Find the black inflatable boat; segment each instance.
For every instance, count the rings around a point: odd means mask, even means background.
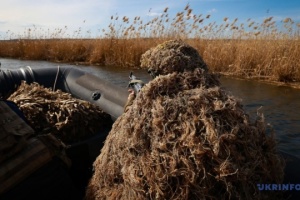
[[[101,79],[91,74],[75,68],[67,67],[40,68],[34,69],[28,66],[22,68],[10,70],[6,69],[0,69],[0,97],[5,99],[16,90],[23,80],[24,80],[28,83],[36,82],[45,87],[59,89],[65,92],[72,94],[74,97],[88,101],[99,106],[103,110],[110,115],[113,121],[117,119],[123,112],[127,100],[128,94],[127,89],[119,87]],[[72,160],[72,165],[70,172],[75,185],[79,188],[81,194],[84,195],[86,185],[88,180],[92,174],[92,165],[94,161],[99,154],[110,128],[106,128],[92,137],[84,141],[70,145],[67,149],[67,156]]]
[[[119,87],[101,79],[91,74],[75,68],[67,67],[40,68],[34,69],[30,67],[19,68],[21,69],[7,70],[0,69],[0,97],[5,98],[15,91],[18,86],[24,79],[27,83],[36,82],[46,87],[54,87],[68,93],[72,94],[74,97],[88,101],[99,106],[102,110],[111,115],[112,119],[115,120],[123,113],[123,108],[127,100],[128,94],[127,89]],[[70,172],[74,174],[74,181],[84,190],[88,179],[91,175],[92,163],[98,155],[109,130],[106,130],[83,142],[72,145],[68,150],[68,154],[74,164]],[[300,159],[284,152],[280,152],[286,160],[285,177],[284,184],[300,185],[300,174],[298,171],[300,168]],[[295,188],[289,193],[293,194],[293,199],[300,199],[300,189]]]

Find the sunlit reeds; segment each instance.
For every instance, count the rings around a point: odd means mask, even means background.
[[[127,67],[138,67],[140,63],[140,57],[147,50],[166,40],[179,38],[187,42],[198,50],[212,71],[248,78],[256,78],[289,82],[300,81],[300,66],[299,62],[300,52],[300,24],[288,17],[280,21],[271,16],[266,18],[260,22],[250,19],[246,20],[232,19],[225,17],[219,21],[214,21],[212,15],[203,15],[194,11],[189,4],[181,12],[171,15],[167,6],[159,16],[145,18],[138,16],[133,17],[114,15],[110,16],[110,23],[107,28],[100,28],[97,37],[91,37],[91,31],[85,31],[81,28],[70,34],[67,26],[53,30],[43,30],[35,26],[25,30],[22,35],[16,35],[10,31],[0,37],[0,57],[5,57],[63,62],[79,62],[97,65],[117,65]]]

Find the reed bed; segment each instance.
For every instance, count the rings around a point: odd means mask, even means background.
[[[66,62],[85,63],[95,65],[115,65],[127,67],[140,67],[140,56],[150,48],[170,39],[181,39],[194,47],[204,59],[211,71],[246,78],[254,78],[285,82],[300,82],[300,68],[299,64],[300,50],[300,42],[299,38],[300,24],[294,22],[290,17],[277,22],[273,17],[265,18],[261,23],[250,19],[241,22],[237,19],[229,19],[225,16],[222,22],[213,21],[212,16],[198,14],[188,5],[174,16],[169,15],[169,11],[166,7],[160,16],[152,18],[144,22],[139,15],[132,19],[125,16],[111,16],[111,22],[108,27],[101,30],[98,37],[92,38],[85,37],[81,28],[72,35],[66,34],[67,27],[55,30],[51,35],[48,30],[44,31],[36,28],[28,29],[20,37],[8,32],[0,42],[0,57],[5,57],[36,60],[45,60],[59,62]]]

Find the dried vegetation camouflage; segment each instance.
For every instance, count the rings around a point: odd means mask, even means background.
[[[220,88],[219,78],[204,69],[197,68],[169,73],[171,69],[161,69],[159,63],[156,70],[163,70],[158,73],[168,73],[157,77],[144,86],[127,111],[116,120],[94,165],[95,170],[87,188],[86,199],[270,199],[279,198],[278,193],[274,191],[262,193],[258,191],[257,183],[280,183],[283,178],[284,162],[277,152],[276,147],[276,142],[272,134],[267,136],[263,115],[258,115],[256,121],[251,121],[239,100]],[[155,62],[153,56],[147,63]]]
[[[91,136],[102,129],[111,125],[112,121],[109,115],[105,113],[98,107],[86,101],[73,98],[71,95],[60,90],[53,91],[49,88],[45,88],[37,83],[26,84],[26,82],[22,82],[21,86],[7,99],[16,103],[23,112],[29,123],[34,129],[37,134],[42,134],[51,133],[60,139],[66,144],[68,144],[81,141]]]
[[[201,57],[196,49],[185,43],[181,40],[171,40],[163,43],[155,47],[150,49],[144,53],[141,57],[141,67],[150,70],[157,75],[164,75],[175,72],[191,71],[197,68],[202,68],[207,70],[207,66]]]

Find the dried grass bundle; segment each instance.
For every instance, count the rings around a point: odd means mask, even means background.
[[[282,181],[283,175],[283,162],[276,152],[276,144],[274,138],[266,134],[263,116],[252,122],[244,111],[240,101],[220,89],[218,79],[204,70],[198,68],[191,72],[175,73],[159,76],[145,86],[138,95],[129,110],[118,118],[107,138],[104,146],[94,165],[95,172],[88,186],[86,195],[86,199],[262,199],[277,195],[273,190],[271,194],[259,193],[256,183],[278,183]]]
[[[72,97],[71,94],[66,93],[59,90],[53,91],[49,88],[45,88],[37,83],[26,84],[26,82],[22,82],[21,86],[7,99],[16,103],[22,111],[30,124],[38,134],[52,133],[65,143],[68,144],[80,141],[94,134],[104,128],[111,125],[112,121],[109,115],[105,113],[98,107],[86,101],[80,100]]]

